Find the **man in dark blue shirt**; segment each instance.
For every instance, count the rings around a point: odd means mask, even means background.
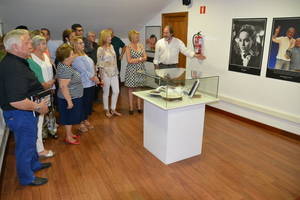
[[[113,30],[111,28],[109,29],[112,33],[112,35],[111,44],[113,45],[116,55],[117,62],[117,66],[119,71],[119,75],[120,77],[121,67],[121,61],[125,52],[126,48],[125,49],[125,44],[123,42],[119,37],[115,36]],[[120,53],[120,49],[122,49],[121,54]],[[121,81],[119,77],[119,81],[121,84]]]

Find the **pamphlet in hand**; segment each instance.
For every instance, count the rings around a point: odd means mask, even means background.
[[[39,103],[43,100],[45,100],[49,108],[51,105],[51,99],[52,89],[50,88],[51,89],[44,90],[36,94],[31,96],[30,99],[35,102],[38,103]],[[37,114],[34,110],[33,112],[34,116],[37,116],[38,112]]]

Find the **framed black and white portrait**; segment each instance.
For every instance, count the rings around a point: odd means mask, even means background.
[[[240,18],[232,20],[231,43],[230,51],[229,68],[230,71],[234,71],[256,75],[260,75],[263,55],[263,52],[265,36],[266,25],[267,19],[265,18]]]
[[[148,57],[148,59],[147,60],[151,62],[153,61],[155,50],[155,45],[157,41],[161,38],[161,26],[146,26],[145,29],[145,49],[147,53]]]
[[[0,21],[0,36],[3,36],[3,22]]]
[[[300,82],[300,17],[290,17],[288,18],[274,18],[273,21],[270,43],[268,62],[266,76],[267,77],[289,81],[296,82]]]

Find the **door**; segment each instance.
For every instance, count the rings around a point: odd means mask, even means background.
[[[170,13],[162,14],[162,27],[163,29],[166,25],[170,25],[173,27],[174,31],[174,37],[178,38],[183,41],[184,44],[187,45],[187,40],[188,20],[188,12],[180,12],[178,13]],[[184,55],[180,53],[178,67],[182,67],[185,68],[186,66],[186,58]]]

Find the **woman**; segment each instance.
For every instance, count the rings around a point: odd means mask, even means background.
[[[129,105],[129,114],[133,114],[133,96],[132,92],[138,88],[144,85],[145,77],[145,76],[137,72],[140,71],[145,71],[145,68],[144,63],[147,59],[147,56],[144,47],[140,42],[139,44],[139,34],[140,33],[135,30],[131,30],[128,34],[129,40],[130,40],[130,44],[126,47],[126,53],[128,65],[127,66],[125,74],[125,86],[128,87]],[[137,97],[137,102],[138,112],[142,114],[141,103],[141,99]]]
[[[4,36],[0,36],[0,61],[5,57],[6,53],[4,46],[3,41]]]
[[[112,32],[109,30],[104,30],[100,32],[99,41],[99,47],[97,51],[97,67],[98,67],[100,71],[100,75],[103,82],[103,102],[105,111],[105,115],[109,118],[113,115],[121,116],[121,113],[117,112],[116,110],[116,106],[119,92],[119,88],[118,71],[116,60],[116,55],[113,47],[111,44],[111,36]],[[112,88],[111,103],[111,109],[109,109],[108,101],[110,87]]]
[[[35,74],[39,81],[42,85],[45,90],[48,89],[53,88],[55,80],[53,79],[53,75],[52,66],[49,57],[44,53],[47,48],[46,42],[45,38],[39,35],[37,35],[32,38],[32,44],[33,50],[31,54],[31,58],[28,59],[29,66]],[[39,115],[38,122],[38,135],[36,146],[37,146],[37,150],[39,157],[43,157],[47,158],[52,157],[54,156],[54,152],[50,150],[46,150],[44,147],[42,134],[43,132],[43,127],[45,115]],[[50,96],[48,96],[47,99],[50,100]]]
[[[81,132],[85,132],[89,129],[93,128],[93,127],[88,120],[88,116],[91,115],[95,90],[95,85],[100,83],[100,82],[95,73],[95,66],[93,60],[85,54],[84,49],[84,43],[81,37],[75,37],[72,42],[74,48],[74,52],[76,57],[74,60],[72,65],[74,69],[80,73],[81,79],[83,86],[84,90],[83,91],[83,100],[82,106],[83,104],[83,110],[84,114],[83,119],[84,120],[81,124],[79,129]]]
[[[75,31],[74,33],[71,29],[68,29],[64,30],[62,35],[63,43],[71,44],[71,42],[75,36]]]
[[[57,68],[57,72],[56,77],[58,78],[59,86],[58,95],[57,93],[58,99],[58,104],[60,115],[60,123],[65,126],[66,133],[66,137],[64,141],[69,144],[80,144],[78,136],[74,135],[72,131],[72,125],[78,124],[82,121],[83,117],[82,105],[83,87],[80,76],[79,72],[72,68],[71,65],[75,57],[74,54],[73,49],[70,45],[66,44],[62,44],[56,51],[56,57],[59,62]]]

